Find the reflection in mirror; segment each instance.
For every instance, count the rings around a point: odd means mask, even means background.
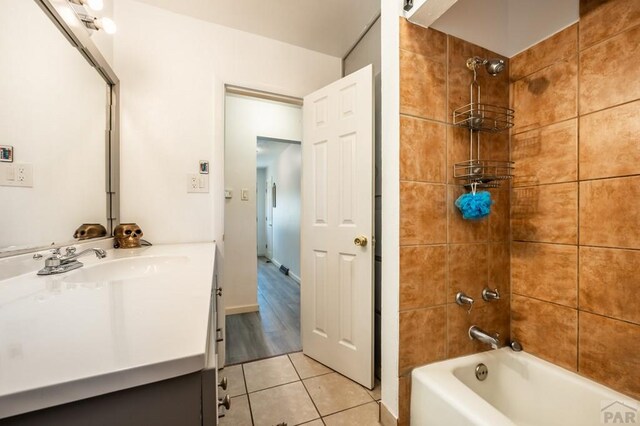
[[[107,120],[107,85],[102,77],[70,43],[38,5],[34,1],[16,0],[0,0],[0,146],[12,147],[13,162],[0,161],[0,253],[31,247],[65,243],[73,240],[74,232],[83,224],[98,224],[107,227],[107,213],[105,144]]]

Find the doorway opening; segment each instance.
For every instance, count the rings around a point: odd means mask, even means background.
[[[228,196],[225,208],[226,261],[233,267],[225,271],[226,279],[233,283],[226,300],[226,364],[238,364],[302,350],[300,333],[300,227],[302,110],[298,100],[259,97],[227,90],[225,106],[225,185]]]

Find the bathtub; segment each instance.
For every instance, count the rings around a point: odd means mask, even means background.
[[[579,426],[610,424],[640,424],[640,414],[638,401],[569,371],[524,352],[514,352],[509,347],[436,363],[414,369],[412,375],[411,404],[411,426],[440,425],[444,426],[471,425],[503,426],[507,425],[530,426],[572,425]],[[481,381],[476,378],[476,366],[480,363],[486,364],[488,371],[485,380]]]

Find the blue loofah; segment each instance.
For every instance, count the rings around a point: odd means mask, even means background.
[[[464,219],[469,220],[481,219],[489,215],[491,206],[493,204],[490,193],[486,191],[480,191],[473,193],[466,193],[460,196],[455,202],[456,207],[461,211]]]

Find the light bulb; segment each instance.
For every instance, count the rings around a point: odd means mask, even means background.
[[[116,24],[109,18],[105,17],[98,19],[96,19],[95,23],[97,28],[101,28],[102,29],[108,34],[113,34],[116,32],[117,28]]]
[[[84,0],[82,4],[85,4],[90,8],[95,11],[99,11],[103,9],[104,5],[103,0]]]

